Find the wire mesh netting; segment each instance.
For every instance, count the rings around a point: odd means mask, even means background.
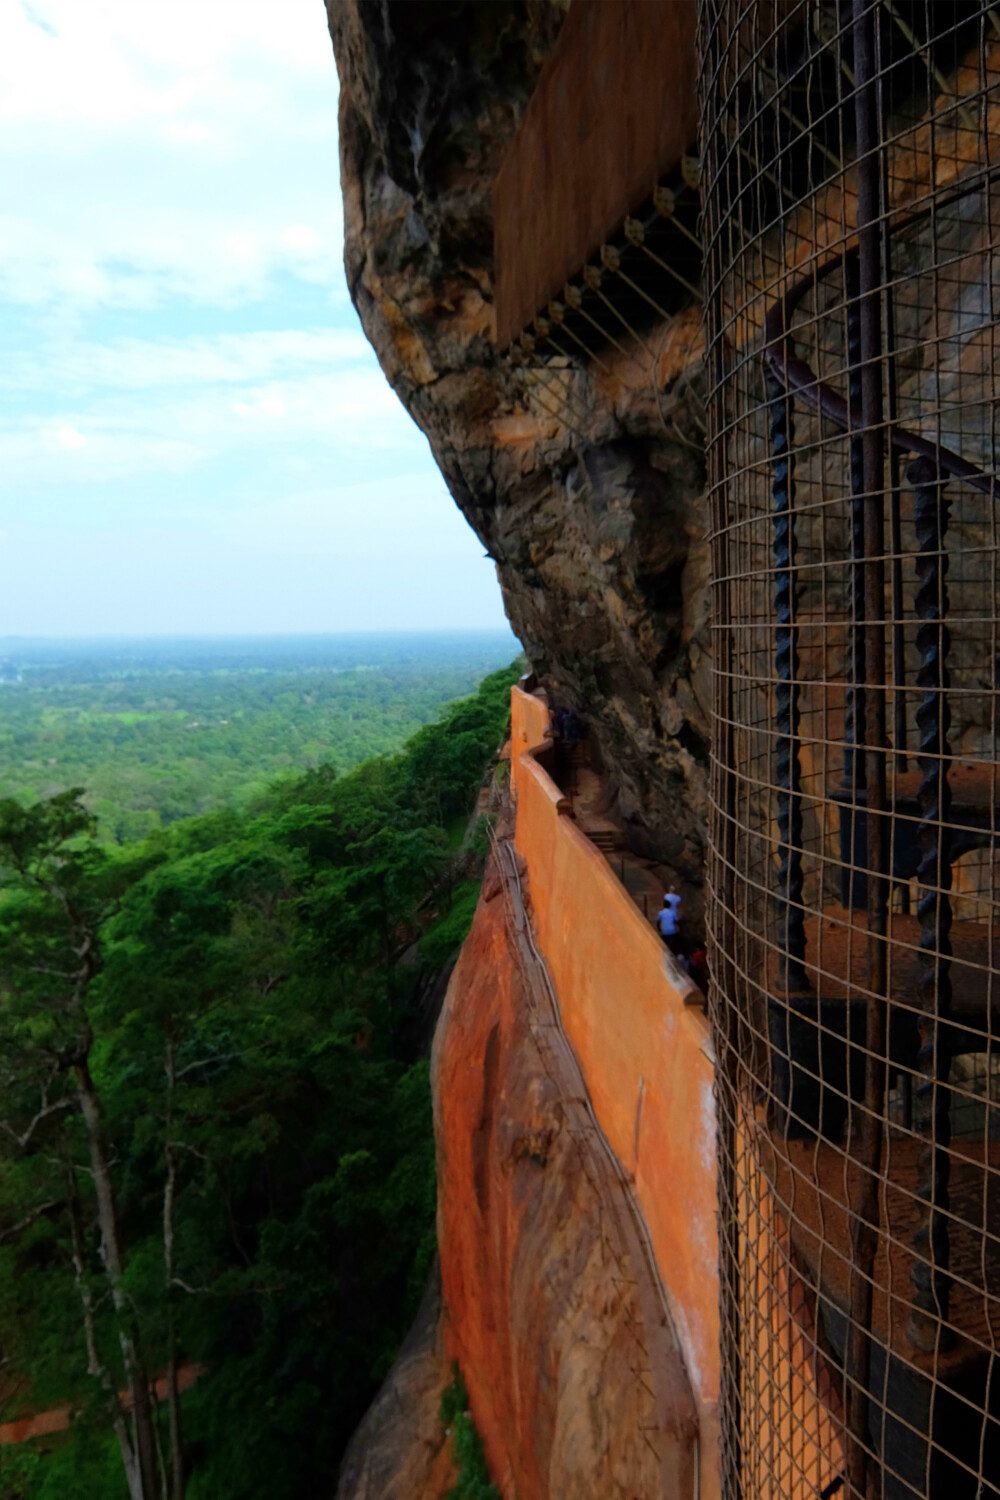
[[[721,1178],[724,1492],[730,1497],[965,1497],[1000,1493],[1000,1145],[998,881],[998,544],[996,466],[1000,189],[1000,14],[985,5],[904,0],[701,0],[702,145],[716,688],[711,874]]]
[[[626,397],[635,421],[666,432],[674,439],[698,447],[677,428],[677,411],[691,393],[688,375],[698,367],[702,336],[700,276],[701,247],[697,232],[699,206],[697,160],[687,156],[624,221],[620,230],[568,280],[560,297],[549,302],[507,350],[507,360],[523,398],[585,445],[592,436],[596,414]]]

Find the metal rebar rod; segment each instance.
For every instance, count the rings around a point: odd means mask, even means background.
[[[840,250],[818,264],[811,262],[805,274],[795,278],[783,293],[766,309],[764,322],[765,362],[804,406],[819,413],[842,431],[850,431],[851,423],[846,400],[816,375],[791,347],[792,320],[801,300],[827,276],[842,266],[845,252]],[[932,458],[941,470],[995,499],[1000,493],[1000,484],[992,470],[986,471],[940,443],[890,421],[886,428],[886,441],[903,452]],[[975,192],[987,188],[1000,179],[1000,166],[994,165],[963,179],[955,191],[936,195],[933,212],[937,213]],[[883,222],[883,234],[900,234],[928,218],[933,210],[921,209],[912,213],[887,217]]]
[[[602,260],[608,270],[615,274],[639,296],[648,303],[662,320],[669,322],[675,315],[669,312],[658,302],[646,292],[621,269],[619,255],[613,248],[605,246],[602,250]],[[630,326],[626,323],[635,338],[640,339],[640,335],[631,330]],[[645,248],[640,242],[634,247],[641,250]],[[611,258],[605,258],[605,251],[611,251]]]
[[[859,748],[864,738],[865,706],[864,518],[865,502],[863,447],[860,432],[853,430],[850,437],[851,527],[851,561],[849,569],[849,633],[847,655],[847,684],[844,733],[843,786],[856,792],[864,780],[864,751]],[[855,257],[846,257],[844,277],[846,302],[846,326],[848,363],[849,419],[861,408],[861,349],[858,264]],[[856,827],[855,801],[851,803],[851,828]],[[851,858],[855,857],[852,839]],[[853,870],[850,886],[853,894]]]
[[[658,255],[643,244],[641,248],[646,256],[667,272],[694,297],[700,305],[703,301],[703,293],[676,270]]]
[[[905,644],[901,514],[900,447],[891,440],[888,448],[890,536],[890,589],[892,609],[893,748],[896,775],[905,772],[907,765],[907,726],[905,680]],[[884,300],[888,414],[890,430],[894,428],[898,418],[898,378],[896,360],[896,332],[894,279],[890,244],[887,235]],[[884,152],[882,186],[885,203],[890,201],[889,169],[887,156]],[[911,1123],[907,1106],[906,1126]],[[904,1095],[909,1081],[904,1080]]]
[[[565,292],[567,305],[589,323],[603,339],[611,343],[628,360],[634,360],[634,354],[624,348],[612,334],[589,314],[582,305],[582,292],[567,285]],[[593,276],[597,276],[597,289],[600,283],[599,274],[594,267],[584,267],[584,279],[588,290],[596,290],[592,284]],[[586,274],[589,270],[593,273],[588,281]]]
[[[680,220],[676,216],[676,194],[670,189],[662,185],[654,189],[653,198],[654,206],[658,214],[686,237],[697,249],[700,254],[703,250],[702,240]]]
[[[741,1258],[741,1221],[746,1205],[741,1201],[740,1162],[742,1149],[735,1104],[744,1091],[748,1053],[739,1045],[740,1012],[735,1003],[740,991],[737,958],[740,949],[735,917],[739,907],[738,847],[739,799],[736,717],[737,655],[734,636],[731,541],[728,510],[729,493],[721,448],[714,430],[706,446],[716,586],[713,590],[716,627],[713,696],[717,743],[715,766],[717,813],[717,850],[712,861],[716,899],[711,912],[709,943],[715,981],[710,1001],[720,1083],[718,1163],[720,1308],[723,1329],[720,1390],[722,1468],[730,1482],[739,1485],[743,1467],[744,1377],[743,1351],[738,1337],[727,1335],[727,1319],[738,1320],[742,1297]],[[707,365],[715,391],[723,390],[726,377],[725,345],[719,329],[720,305],[715,299],[706,307]],[[713,284],[722,281],[721,250],[713,241],[709,253]],[[709,420],[713,427],[718,419],[717,408],[709,408]],[[715,145],[709,158],[715,170]]]
[[[905,651],[901,516],[900,509],[901,490],[900,479],[900,454],[895,445],[890,445],[889,457],[890,524],[892,627],[893,722],[893,744],[896,773],[905,772],[908,760],[905,676]],[[893,420],[895,415],[893,364],[890,360],[890,413]]]
[[[585,443],[588,441],[585,434],[572,421],[567,419],[565,408],[566,403],[562,401],[541,378],[537,371],[524,367],[521,372],[527,384],[534,387],[536,399],[545,411],[569,431]],[[558,403],[554,406],[543,400],[541,395],[542,390]]]
[[[920,1007],[919,1081],[915,1090],[916,1126],[922,1140],[915,1190],[924,1207],[924,1218],[914,1237],[915,1258],[911,1276],[913,1307],[907,1329],[911,1342],[924,1351],[951,1341],[948,1327],[950,1246],[948,1225],[951,1122],[948,1077],[950,1062],[947,1027],[952,1001],[950,928],[951,924],[952,844],[950,823],[948,665],[949,648],[946,534],[950,504],[936,466],[923,457],[910,464],[906,476],[914,486],[914,524],[919,551],[916,564],[919,586],[914,604],[920,621],[916,636],[920,662],[917,683],[923,694],[916,716],[919,735],[918,763],[923,774],[918,794],[920,812],[919,841]]]
[[[834,171],[840,173],[843,165],[841,159],[822,142],[816,138],[816,132],[803,122],[781,98],[782,91],[786,86],[778,75],[776,69],[760,65],[759,72],[772,86],[775,92],[761,101],[768,106],[776,103],[780,111],[794,128],[797,135],[804,139],[825,158]]]
[[[864,492],[865,694],[865,749],[867,820],[867,900],[868,1000],[866,1009],[864,1098],[857,1129],[852,1131],[851,1154],[860,1169],[851,1220],[850,1313],[846,1371],[847,1473],[849,1500],[865,1500],[867,1492],[874,1262],[879,1238],[880,1198],[878,1188],[883,1144],[886,1076],[886,929],[888,898],[885,815],[886,793],[884,483],[885,434],[883,430],[881,292],[882,286],[881,141],[875,8],[871,0],[852,0],[854,61],[857,88],[854,98],[857,150],[861,429]]]
[[[607,374],[611,374],[610,368],[581,338],[565,325],[565,312],[561,305],[557,305],[558,317],[553,314],[553,304],[549,304],[549,314],[552,322],[583,351],[587,358],[595,363]],[[568,358],[572,358],[571,354],[557,342],[551,332],[547,339],[557,350]]]
[[[792,400],[775,377],[767,376],[770,405],[770,434],[772,446],[772,539],[775,628],[775,694],[777,813],[779,844],[778,898],[780,906],[779,940],[781,951],[779,976],[784,986],[791,991],[808,989],[804,964],[805,950],[802,855],[802,827],[797,626],[795,618],[796,598],[794,500],[794,434]]]
[[[926,67],[930,81],[935,83],[943,96],[952,98],[954,102],[941,113],[947,113],[949,108],[955,108],[962,122],[963,127],[975,133],[977,129],[977,123],[967,107],[958,96],[957,88],[953,88],[948,79],[934,61],[932,51],[929,44],[921,45],[912,30],[906,23],[891,0],[883,0],[887,12],[916,55],[920,57]],[[933,92],[929,89],[931,108],[933,114]]]

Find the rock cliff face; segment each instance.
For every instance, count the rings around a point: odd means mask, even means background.
[[[655,340],[656,381],[627,358],[606,354],[604,369],[563,371],[563,390],[533,392],[493,346],[491,184],[567,9],[567,0],[327,0],[341,87],[341,144],[347,278],[355,304],[389,381],[428,439],[453,496],[495,562],[510,621],[549,694],[586,716],[633,849],[673,868],[689,887],[688,915],[696,915],[703,866],[708,725],[707,556],[704,534],[699,315],[692,309]],[[607,1207],[531,1029],[525,986],[496,892],[482,904],[450,986],[435,1045],[434,1073],[443,1308],[439,1333],[429,1313],[351,1447],[341,1480],[340,1500],[445,1495],[449,1481],[436,1405],[451,1357],[459,1359],[490,1463],[505,1500],[584,1500],[652,1496],[662,1483],[635,1282],[608,1248]]]
[[[341,1463],[337,1500],[442,1500],[457,1478],[439,1411],[442,1392],[452,1376],[444,1342],[440,1275],[436,1269],[414,1324],[386,1380],[353,1437]]]
[[[529,983],[511,937],[500,882],[490,870],[474,925],[454,973],[435,1043],[433,1070],[439,1173],[438,1234],[447,1311],[445,1341],[467,1376],[472,1406],[500,1492],[525,1500],[629,1500],[658,1493],[657,1437],[644,1323],[634,1268],[616,1230],[614,1202],[589,1135],[581,1126],[554,1057],[535,1026]]]
[[[574,417],[551,415],[552,397],[533,399],[493,347],[491,184],[566,8],[553,0],[458,0],[413,4],[390,0],[327,0],[341,84],[341,143],[347,274],[352,296],[390,383],[428,438],[456,502],[495,560],[510,620],[545,686],[591,719],[635,848],[670,864],[688,881],[700,881],[704,832],[708,695],[703,483],[699,407],[699,322],[696,310],[676,323],[657,349],[660,391],[625,360],[609,361],[606,373],[565,372]]]
[[[616,1227],[616,1209],[587,1133],[579,1129],[579,1102],[568,1098],[550,1054],[538,1041],[526,976],[511,936],[500,882],[491,866],[472,929],[452,977],[436,1036],[433,1065],[439,1191],[438,1226],[441,1265],[397,1362],[349,1446],[342,1463],[337,1500],[444,1500],[456,1476],[438,1411],[454,1360],[463,1372],[492,1475],[506,1500],[632,1500],[661,1493],[660,1457],[645,1328],[635,1269]]]

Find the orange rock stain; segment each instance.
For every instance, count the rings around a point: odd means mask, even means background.
[[[563,1024],[581,1066],[596,1115],[622,1166],[631,1173],[653,1244],[699,1412],[702,1498],[719,1494],[717,1420],[720,1373],[719,1362],[718,1265],[713,1058],[707,1021],[699,1008],[687,1005],[667,974],[664,947],[596,847],[560,809],[565,798],[531,753],[548,742],[549,712],[543,699],[512,689],[512,778],[517,801],[516,846],[528,863],[537,943],[546,961],[560,1001]]]
[[[551,743],[550,716],[544,698],[512,689],[511,777],[516,799],[516,845],[528,868],[536,939],[558,994],[563,1025],[581,1066],[596,1116],[621,1165],[630,1173],[648,1229],[699,1413],[700,1497],[720,1495],[718,1404],[720,1382],[714,1059],[707,1020],[700,1008],[690,1005],[672,979],[659,936],[637,908],[601,853],[567,814],[568,802],[535,757]],[[794,1452],[795,1468],[813,1477],[819,1489],[842,1464],[836,1405],[824,1397],[815,1357],[815,1331],[787,1260],[780,1268],[787,1295],[758,1336],[767,1338],[769,1355],[756,1368],[771,1372],[773,1384],[757,1397],[771,1412],[769,1431],[773,1453]],[[755,1231],[770,1243],[781,1229],[765,1183],[758,1173]],[[780,1316],[781,1308],[801,1303],[794,1323]],[[748,1151],[749,1125],[740,1150]]]

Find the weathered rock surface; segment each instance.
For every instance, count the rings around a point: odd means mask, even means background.
[[[464,1370],[472,1410],[502,1495],[525,1500],[647,1500],[661,1493],[657,1454],[643,1432],[655,1427],[642,1320],[632,1273],[617,1247],[588,1143],[570,1130],[550,1062],[533,1037],[527,988],[506,928],[504,896],[482,901],[452,979],[436,1037],[433,1064],[439,1193],[439,1234],[447,1348]]]
[[[653,383],[619,355],[600,373],[566,370],[561,393],[529,386],[493,350],[491,183],[566,9],[554,0],[451,0],[413,5],[402,0],[327,0],[341,83],[341,143],[347,274],[352,296],[390,382],[428,438],[452,493],[496,564],[509,616],[545,686],[591,719],[635,848],[672,864],[687,880],[701,880],[707,760],[707,578],[698,387],[700,338],[696,309],[656,336],[658,375]]]
[[[697,308],[657,332],[653,341],[654,379],[640,357],[604,350],[604,366],[565,370],[539,387],[493,349],[491,183],[566,13],[566,0],[327,0],[341,86],[341,153],[347,278],[364,328],[396,393],[427,436],[453,496],[495,563],[512,626],[552,698],[586,715],[633,849],[672,867],[690,885],[689,915],[695,915],[703,865],[709,712],[707,590],[700,385],[701,333]],[[434,1071],[445,1360],[459,1359],[491,1467],[506,1500],[646,1500],[662,1490],[639,1306],[607,1231],[607,1205],[532,1034],[524,978],[505,931],[503,895],[487,888],[451,983],[435,1040]],[[432,1405],[428,1386],[389,1385],[348,1457],[385,1445],[379,1494],[433,1496],[434,1462],[414,1458]],[[340,1500],[367,1500],[369,1490],[342,1488]]]
[[[435,1038],[433,1058],[440,1262],[416,1323],[343,1458],[336,1500],[444,1500],[456,1477],[439,1412],[440,1397],[457,1359],[494,1478],[506,1500],[652,1500],[662,1492],[662,1472],[654,1443],[656,1422],[642,1314],[633,1269],[623,1251],[591,1142],[571,1130],[550,1054],[534,1040],[527,984],[508,930],[502,885],[491,865],[473,926],[453,974]]]
[[[440,1273],[436,1267],[418,1316],[390,1372],[351,1441],[342,1461],[336,1500],[441,1500],[456,1479],[450,1449],[439,1414],[441,1394],[451,1375],[443,1338]]]

